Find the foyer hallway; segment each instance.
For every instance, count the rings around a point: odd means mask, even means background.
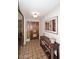
[[[48,59],[47,55],[46,55],[41,47],[38,39],[33,40],[29,41],[31,42],[27,42],[25,46],[21,48],[20,47],[19,54],[19,59]]]

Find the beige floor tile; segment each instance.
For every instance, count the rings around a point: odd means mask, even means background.
[[[24,58],[28,58],[29,57],[28,53],[27,55],[24,55]]]
[[[33,59],[33,57],[29,57],[28,59]]]
[[[37,58],[40,59],[42,59],[42,57]]]
[[[31,53],[30,52],[29,57],[34,55]]]
[[[35,55],[34,54],[33,59],[37,59],[37,55]]]
[[[48,59],[40,45],[39,41],[37,40],[31,40],[31,41],[26,43],[26,45],[19,50],[19,59]]]
[[[48,59],[48,57],[47,56],[43,56],[43,59]]]

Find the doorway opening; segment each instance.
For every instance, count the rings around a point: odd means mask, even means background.
[[[30,29],[27,30],[28,34],[27,37],[29,37],[31,41],[32,40],[39,39],[39,22],[28,22],[29,26],[27,27]]]

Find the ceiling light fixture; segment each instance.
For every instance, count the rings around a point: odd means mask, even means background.
[[[38,12],[32,12],[33,17],[36,18],[40,15],[39,14]]]

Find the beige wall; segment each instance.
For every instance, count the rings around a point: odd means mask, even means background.
[[[59,39],[59,25],[60,17],[59,19],[60,15],[60,5],[58,4],[48,15],[47,14],[45,18],[41,20],[41,35],[44,35],[50,38],[55,38],[58,43],[60,42]],[[45,20],[49,19],[55,16],[58,16],[58,34],[53,34],[53,31],[51,34],[50,31],[46,31],[45,28]]]

